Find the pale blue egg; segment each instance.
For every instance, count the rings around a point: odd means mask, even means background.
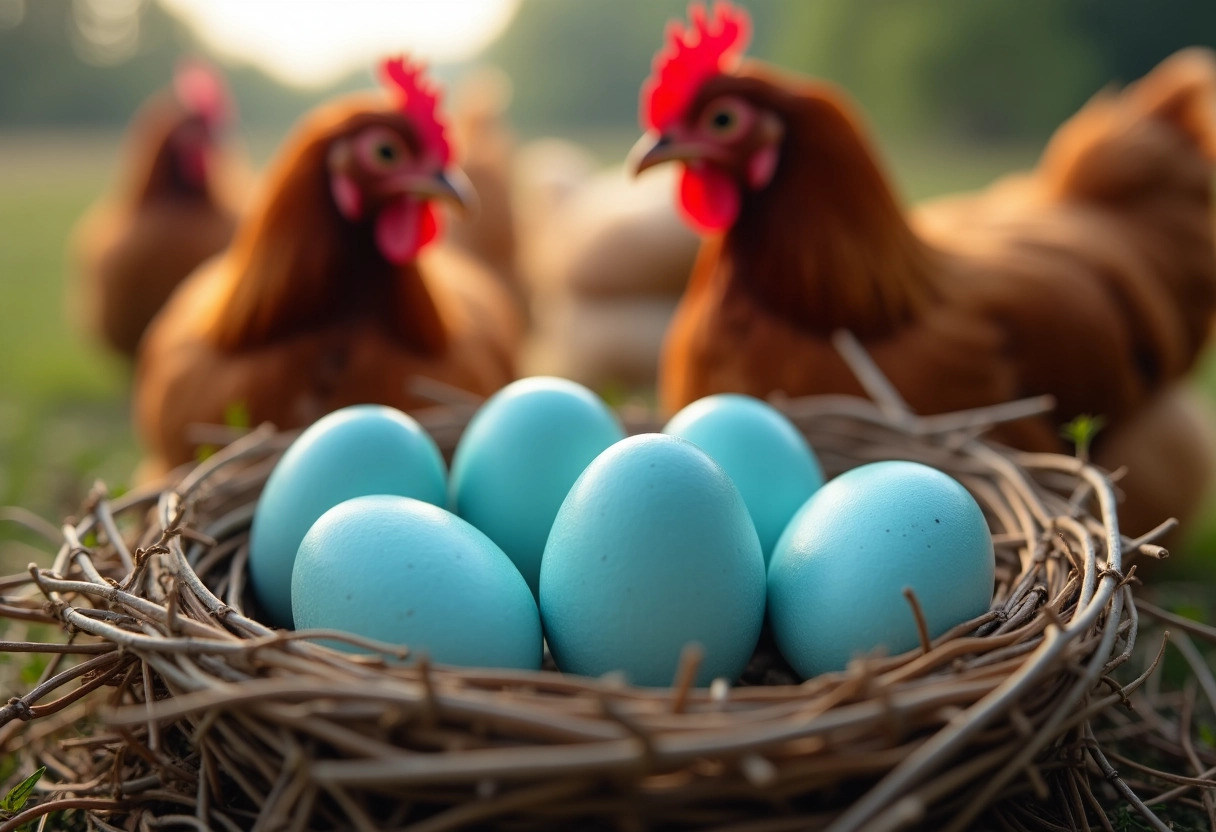
[[[292,609],[297,627],[336,629],[389,643],[405,645],[440,664],[538,670],[544,652],[538,609],[526,584],[506,555],[476,528],[442,508],[411,498],[377,495],[350,499],[326,511],[310,529],[299,546],[291,583]]]
[[[601,452],[626,435],[613,412],[591,390],[569,380],[547,377],[533,377],[516,381],[494,394],[478,411],[463,434],[453,458],[450,480],[451,508],[491,538],[513,560],[535,595],[542,555],[551,526],[565,496],[583,470]]]
[[[673,683],[684,646],[696,641],[705,651],[696,682],[702,686],[721,676],[733,681],[742,673],[757,643],[765,610],[765,569],[758,538],[740,493],[720,466],[694,445],[678,437],[647,433],[620,441],[596,458],[579,478],[561,506],[551,532],[540,568],[540,609],[550,649],[559,669],[588,676],[621,670],[634,685],[661,686]]]
[[[302,538],[315,521],[332,506],[354,497],[379,493],[411,497],[442,506],[446,496],[445,464],[436,443],[413,418],[393,408],[371,404],[347,407],[327,415],[303,431],[283,455],[269,477],[257,504],[250,537],[249,570],[251,585],[268,622],[289,628],[292,624],[291,587],[292,566]]]
[[[768,576],[769,614],[778,649],[802,677],[844,669],[851,658],[881,648],[888,656],[903,653],[919,644],[918,628],[903,589],[910,586],[920,603],[932,638],[988,610],[993,595],[995,566],[993,542],[981,509],[968,491],[950,476],[926,465],[903,461],[885,461],[860,466],[826,483],[796,514],[774,549]]]
[[[741,394],[716,394],[695,401],[678,412],[663,429],[663,433],[680,436],[694,443],[721,465],[739,489],[754,522],[767,563],[774,546],[793,515],[823,483],[823,472],[817,458],[805,438],[786,416],[762,400]]]

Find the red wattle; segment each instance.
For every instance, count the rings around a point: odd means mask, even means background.
[[[427,202],[422,205],[420,223],[418,248],[420,249],[438,237],[442,228],[441,217],[431,202]]]
[[[381,255],[390,263],[402,265],[413,260],[421,246],[420,237],[422,215],[418,202],[406,196],[398,196],[380,209],[375,221],[375,239]]]
[[[679,204],[684,215],[695,229],[702,232],[724,231],[734,223],[740,208],[740,196],[738,187],[727,173],[711,165],[685,165],[679,186]]]

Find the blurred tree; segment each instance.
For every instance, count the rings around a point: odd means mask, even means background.
[[[1194,41],[1216,46],[1216,1],[1176,0],[1150,4],[1135,0],[736,0],[751,10],[756,31],[749,54],[794,70],[834,80],[850,91],[884,135],[1039,142],[1106,82],[1136,78],[1169,53]],[[515,21],[486,55],[515,79],[514,116],[526,134],[594,127],[636,128],[637,90],[663,40],[663,21],[686,16],[685,0],[616,0],[612,3],[524,0]]]
[[[508,31],[486,50],[485,59],[504,68],[514,81],[513,112],[518,128],[526,134],[585,128],[636,129],[639,87],[650,71],[652,59],[665,40],[666,22],[685,18],[688,0],[614,0],[610,2],[572,2],[568,0],[524,0]],[[756,33],[766,32],[784,9],[779,3],[750,4]]]
[[[513,108],[519,129],[530,133],[533,126],[608,126],[636,122],[638,87],[648,72],[651,58],[660,41],[665,20],[684,13],[684,0],[618,0],[612,3],[568,2],[561,0],[525,0],[506,33],[488,49],[484,58],[503,67],[512,78],[514,89]]]
[[[180,56],[204,51],[187,27],[152,0],[39,0],[0,0],[6,4],[8,26],[0,27],[0,126],[122,125],[147,96],[167,83]],[[256,69],[221,64],[234,94],[242,120],[248,125],[281,127],[336,89],[369,84],[367,73],[358,74],[338,87],[315,92],[285,88]]]
[[[1193,42],[1216,45],[1216,3],[1211,0],[919,0],[738,0],[752,12],[755,34],[750,54],[791,69],[836,81],[850,91],[887,140],[909,137],[1038,142],[1104,83],[1136,79],[1173,50]],[[200,49],[192,33],[154,0],[0,0],[0,125],[122,124],[142,99],[165,82],[177,56]],[[664,39],[665,21],[686,17],[687,0],[523,0],[515,19],[483,58],[500,65],[514,79],[513,120],[522,134],[637,130],[637,91]],[[254,69],[224,65],[245,123],[280,128],[323,97],[372,82],[366,70],[325,91],[287,89]],[[458,67],[436,67],[441,78],[458,74]]]
[[[1208,0],[1172,0],[1148,4],[1137,0],[822,0],[805,2],[787,2],[783,24],[770,48],[770,58],[781,65],[835,80],[856,96],[883,132],[959,137],[972,140],[1041,141],[1105,83],[1133,81],[1174,50],[1196,42],[1216,47],[1216,4]]]
[[[1216,46],[1216,3],[1211,0],[1164,0],[1147,4],[1141,0],[1073,0],[1068,4],[1072,9],[1075,25],[1095,45],[1102,62],[1103,79],[1125,82],[1145,74],[1165,55],[1189,43]]]
[[[1071,113],[1103,81],[1094,46],[1073,23],[1074,0],[989,0],[980,4],[970,0],[859,0],[855,2],[825,0],[791,7],[792,20],[773,47],[773,58],[783,65],[835,79],[853,93],[885,133],[947,134],[978,140],[1040,138]]]

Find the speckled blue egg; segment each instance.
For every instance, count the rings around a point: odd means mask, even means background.
[[[535,594],[537,590],[541,558],[553,521],[568,491],[589,463],[601,452],[626,436],[616,416],[597,395],[579,384],[561,378],[533,377],[518,380],[492,395],[473,418],[455,450],[450,479],[450,507],[492,539],[511,558]]]
[[[407,497],[376,495],[347,500],[325,512],[308,531],[300,545],[292,576],[291,594],[294,619],[299,628],[333,628],[385,642],[404,645],[440,664],[537,670],[541,664],[543,645],[537,605],[525,582],[506,555],[480,531],[444,509]]]
[[[664,433],[683,437],[700,447],[724,469],[738,488],[754,522],[766,560],[792,516],[823,483],[823,472],[818,460],[802,434],[782,413],[760,399],[740,394],[717,394],[697,400],[679,411],[663,429]]]
[[[774,549],[768,576],[769,614],[778,649],[802,677],[844,669],[851,658],[880,648],[888,655],[900,654],[920,644],[916,622],[902,590],[910,586],[920,603],[932,638],[988,610],[993,596],[995,564],[993,542],[980,507],[963,485],[939,470],[913,462],[887,461],[862,465],[828,482],[797,512]]]
[[[291,574],[297,550],[306,532],[327,509],[358,495],[387,494],[411,497],[442,506],[446,497],[446,478],[444,460],[435,442],[415,420],[396,409],[378,405],[356,405],[328,414],[303,431],[286,451],[268,478],[255,510],[250,539],[249,570],[252,586],[268,623],[292,627]]]
[[[733,681],[742,673],[757,643],[765,610],[765,570],[760,544],[741,495],[721,467],[689,441],[661,434],[643,434],[620,441],[598,456],[578,479],[561,506],[549,537],[540,568],[540,609],[550,649],[560,670],[588,676],[621,670],[632,684],[663,687],[673,682],[684,646],[696,641],[705,651],[696,682],[702,686],[721,676]]]

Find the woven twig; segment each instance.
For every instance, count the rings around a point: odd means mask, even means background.
[[[915,826],[964,831],[985,811],[1013,828],[1025,828],[1028,792],[1061,829],[1107,823],[1090,783],[1119,790],[1150,825],[1165,827],[1114,769],[1094,720],[1133,701],[1147,674],[1122,688],[1108,674],[1132,654],[1139,622],[1124,557],[1135,551],[1156,554],[1152,536],[1132,541],[1118,534],[1113,485],[1101,471],[1074,458],[1008,451],[975,438],[986,426],[1043,410],[1039,400],[959,414],[917,418],[881,387],[863,356],[851,359],[877,402],[836,396],[777,402],[810,440],[830,474],[876,459],[920,460],[955,475],[977,497],[991,525],[997,552],[997,587],[990,612],[901,656],[860,657],[847,670],[797,683],[774,652],[763,644],[741,685],[690,689],[688,666],[668,690],[632,688],[611,677],[437,667],[395,646],[331,632],[274,631],[250,616],[245,580],[248,528],[260,488],[291,436],[263,428],[236,441],[166,490],[136,492],[113,500],[97,489],[83,518],[62,528],[62,543],[52,565],[1,581],[0,615],[20,627],[56,624],[69,634],[68,646],[12,640],[0,650],[45,652],[55,657],[38,686],[0,708],[0,748],[21,747],[49,770],[34,805],[0,825],[1,832],[56,810],[72,809],[93,828],[441,830],[483,824],[519,829],[652,828],[891,830]],[[1179,800],[1208,789],[1213,761],[1191,748],[1192,776],[1166,781]],[[449,452],[472,410],[463,407],[424,417]],[[382,653],[376,656],[349,655],[309,641],[338,637]]]

